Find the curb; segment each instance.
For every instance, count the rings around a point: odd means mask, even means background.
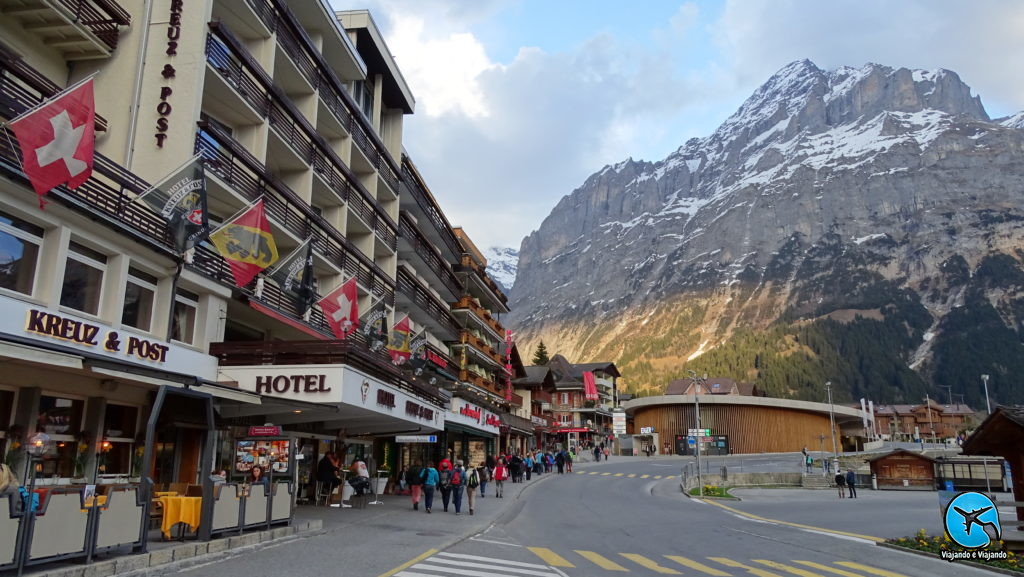
[[[958,560],[954,561],[948,561],[952,563],[963,564],[984,570],[995,572],[1014,577],[1021,577],[1024,572],[1018,571],[982,564],[967,560]],[[875,545],[885,548],[913,554],[941,561],[946,561],[935,554],[918,550],[883,542],[879,542]]]

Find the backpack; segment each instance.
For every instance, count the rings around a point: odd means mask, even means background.
[[[455,469],[452,473],[452,477],[451,482],[452,485],[458,486],[462,485],[462,473],[459,469]]]
[[[494,469],[494,476],[495,480],[503,481],[508,478],[508,469],[504,466],[500,465]]]
[[[480,483],[479,472],[475,469],[471,469],[468,477],[467,486],[471,488],[479,487]]]
[[[412,467],[407,471],[406,476],[406,483],[411,486],[414,485],[421,485],[423,482],[423,472],[422,468],[418,467]]]
[[[439,481],[438,485],[441,487],[448,487],[451,482],[452,474],[450,470],[444,469],[439,472]]]

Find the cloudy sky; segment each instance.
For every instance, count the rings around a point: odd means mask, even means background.
[[[453,224],[463,226],[479,246],[518,246],[522,238],[537,228],[556,203],[602,167],[630,157],[653,161],[666,157],[689,138],[708,135],[760,84],[788,62],[807,57],[824,69],[875,62],[896,67],[954,70],[980,95],[991,117],[1007,116],[1024,108],[1024,79],[1017,60],[1024,51],[1024,3],[999,1],[891,0],[823,1],[817,0],[742,0],[718,2],[651,0],[379,0],[329,0],[338,9],[369,8],[416,99],[416,113],[405,120],[405,146]]]

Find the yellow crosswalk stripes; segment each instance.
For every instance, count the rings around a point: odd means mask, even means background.
[[[763,559],[753,559],[754,562],[782,571],[801,577],[821,577],[819,574],[800,568],[788,566],[781,563]]]
[[[580,550],[575,550],[576,553],[602,568],[611,571],[629,571],[627,568],[595,552]]]
[[[576,567],[574,565],[550,549],[542,547],[528,547],[529,550],[539,557],[546,563],[551,566],[558,567]]]
[[[596,471],[593,471],[589,472],[589,475],[596,475],[599,473]]]
[[[629,478],[635,478],[637,475],[634,473],[626,475]]]
[[[641,475],[640,478],[643,479],[649,478],[651,476],[648,474],[643,474],[645,475]]]
[[[620,555],[646,568],[662,574],[669,574],[678,575],[682,572],[669,568],[660,566],[656,562],[638,554],[624,553],[620,553]]]
[[[837,561],[836,564],[839,565],[882,577],[907,577],[901,574],[880,569],[849,561]]]
[[[769,571],[746,565],[728,558],[720,557],[708,557],[712,560],[724,565],[731,567],[743,569],[749,573],[758,577],[782,577],[777,574]]]
[[[609,472],[604,472],[600,474],[602,475],[600,476],[608,476],[612,474]]]
[[[729,577],[730,574],[708,566],[697,561],[680,556],[670,555],[665,555],[665,557],[684,566],[704,573],[710,575],[718,577]]]
[[[619,477],[621,477],[625,475],[622,473],[617,473],[612,476]]]
[[[583,475],[587,473],[583,471],[577,471],[576,474]]]
[[[652,478],[656,479],[660,479],[663,477],[660,475],[656,475]]]
[[[819,570],[828,572],[839,575],[843,577],[864,577],[860,574],[846,571],[810,561],[800,560],[794,560],[793,562]]]

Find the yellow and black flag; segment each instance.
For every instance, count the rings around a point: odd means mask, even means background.
[[[225,224],[209,235],[210,240],[231,268],[235,283],[239,287],[246,287],[258,273],[272,265],[278,260],[279,256],[264,209],[263,200],[261,199],[236,218]]]

